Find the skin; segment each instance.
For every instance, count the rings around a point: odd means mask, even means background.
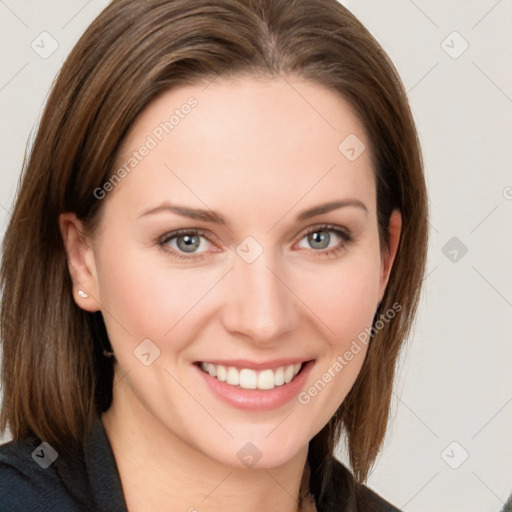
[[[295,399],[275,410],[255,412],[238,409],[220,400],[205,384],[192,363],[212,359],[247,359],[258,362],[293,356],[316,361],[303,389],[310,388],[371,322],[385,290],[399,239],[401,219],[397,211],[390,217],[390,248],[380,248],[377,225],[375,183],[369,149],[351,163],[337,147],[351,133],[370,146],[361,124],[347,102],[322,86],[300,79],[239,77],[170,90],[149,105],[135,122],[118,158],[121,166],[163,120],[193,96],[199,103],[137,166],[105,199],[99,229],[91,236],[84,236],[81,224],[72,213],[59,218],[78,306],[88,311],[102,311],[116,359],[113,405],[102,418],[112,446],[130,511],[178,510],[221,511],[243,503],[243,511],[296,511],[301,478],[305,469],[308,444],[341,404],[361,369],[366,350],[362,349],[326,387],[305,406]],[[183,228],[204,231],[199,258],[179,259],[177,239],[162,247],[158,242],[164,235]],[[143,212],[167,202],[193,208],[210,209],[225,216],[230,227],[184,217],[168,211],[140,217]],[[328,255],[309,243],[307,233],[328,223],[348,232],[353,239],[347,243],[332,231]],[[345,206],[300,222],[296,217],[304,210],[330,201],[359,200],[365,207]],[[142,365],[133,352],[143,339],[149,339],[160,349],[160,356],[149,366]],[[248,263],[235,252],[238,245],[250,235],[264,250],[254,262]],[[236,454],[247,442],[253,443],[263,455],[255,467],[247,469]],[[86,299],[77,295],[78,289],[88,292]]]

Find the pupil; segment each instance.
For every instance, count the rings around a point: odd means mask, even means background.
[[[180,249],[185,252],[192,252],[199,247],[199,237],[195,236],[185,235],[177,239],[177,244]]]
[[[327,232],[323,231],[320,231],[312,233],[308,236],[308,241],[313,248],[320,249],[324,249],[328,247],[330,240],[330,236]]]

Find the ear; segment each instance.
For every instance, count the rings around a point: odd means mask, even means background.
[[[87,311],[94,312],[101,310],[94,252],[89,239],[85,234],[82,222],[78,219],[74,213],[64,213],[59,216],[59,226],[67,257],[68,267],[73,284],[73,296],[76,303],[79,307]]]
[[[389,227],[389,242],[388,247],[381,257],[381,267],[380,290],[380,298],[379,302],[382,300],[387,286],[393,263],[396,255],[399,243],[402,224],[402,219],[401,214],[398,210],[394,210],[390,216]]]

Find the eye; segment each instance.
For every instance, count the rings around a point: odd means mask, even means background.
[[[331,226],[321,226],[313,229],[306,233],[301,239],[297,247],[299,247],[313,250],[320,253],[330,253],[342,249],[345,244],[351,242],[352,238],[350,234],[337,227]]]
[[[200,258],[204,256],[206,252],[217,252],[220,250],[213,244],[209,240],[205,233],[199,230],[193,229],[183,229],[165,235],[158,241],[158,245],[176,257],[181,259]],[[304,234],[297,245],[300,248],[310,249],[315,253],[320,255],[333,255],[344,249],[345,245],[353,241],[353,237],[347,231],[337,226],[326,225],[313,228]]]
[[[187,257],[182,255],[188,255],[201,254],[211,249],[212,245],[202,232],[195,230],[181,230],[165,235],[159,243],[163,247],[175,253],[179,257]]]

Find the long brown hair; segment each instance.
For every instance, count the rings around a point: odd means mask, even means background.
[[[58,215],[63,212],[74,212],[93,233],[102,210],[94,191],[109,179],[120,144],[140,112],[159,94],[171,88],[225,76],[249,74],[273,77],[293,75],[317,82],[344,97],[358,113],[370,140],[377,188],[378,222],[382,248],[388,243],[387,230],[392,209],[402,211],[401,241],[380,311],[387,311],[400,304],[401,312],[373,333],[364,365],[350,393],[331,420],[310,443],[310,459],[317,488],[322,488],[329,474],[329,462],[341,433],[346,433],[351,466],[357,480],[365,481],[385,436],[397,355],[410,330],[416,310],[425,266],[427,239],[427,201],[420,150],[417,135],[405,92],[394,66],[374,38],[348,10],[334,0],[114,0],[95,20],[78,42],[63,66],[49,98],[31,152],[25,166],[18,195],[4,241],[1,280],[2,291],[1,330],[3,352],[1,429],[9,427],[15,439],[33,433],[63,451],[79,444],[95,416],[108,408],[112,400],[113,362],[101,355],[109,343],[101,314],[84,312],[74,303],[64,247],[58,228]]]

